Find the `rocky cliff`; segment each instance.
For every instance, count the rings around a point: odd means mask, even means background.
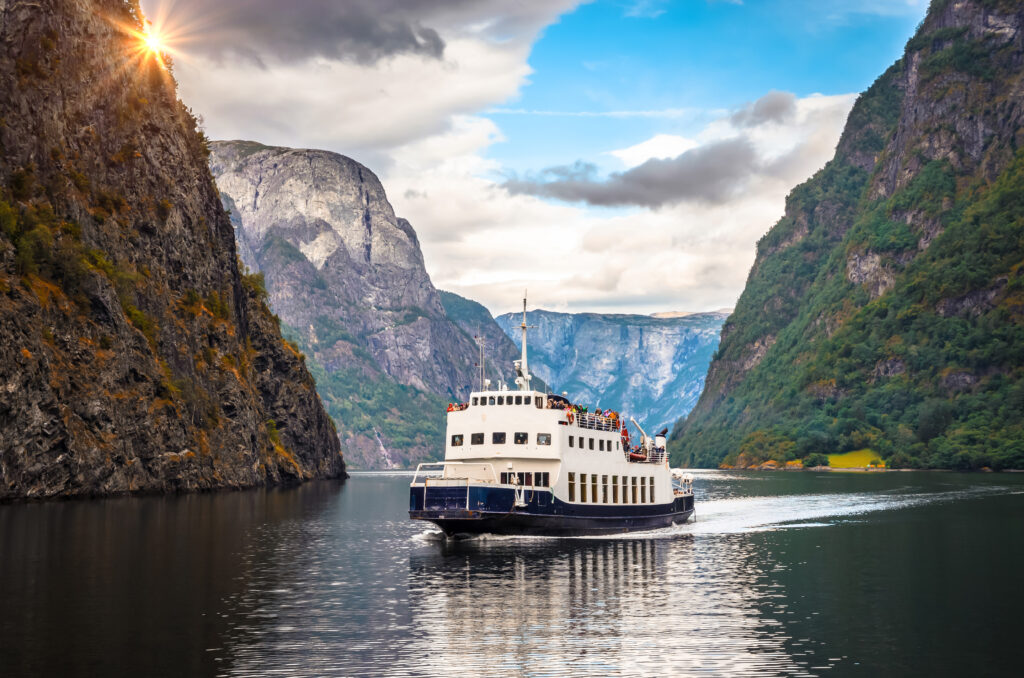
[[[961,468],[1024,466],[1024,296],[1022,227],[1024,175],[1022,121],[1024,117],[1024,13],[1019,3],[1000,0],[936,0],[901,58],[855,103],[833,160],[789,196],[784,217],[757,245],[757,256],[736,309],[724,326],[721,346],[709,369],[706,388],[692,414],[676,428],[671,445],[674,462],[698,465],[771,458],[781,461],[810,454],[871,448],[895,466],[931,466]]]
[[[450,317],[427,273],[416,234],[409,222],[396,216],[376,175],[348,157],[324,151],[268,147],[249,141],[212,142],[210,164],[225,205],[230,209],[240,253],[246,265],[264,276],[272,309],[280,316],[299,347],[308,354],[324,402],[337,423],[350,463],[363,468],[405,467],[441,454],[446,401],[464,398],[476,382],[477,347],[472,334]],[[499,357],[508,347],[494,345],[488,352],[507,376],[511,366]]]
[[[528,341],[530,370],[549,383],[555,392],[567,392],[574,401],[594,407],[612,407],[634,417],[651,433],[677,420],[694,406],[702,390],[707,367],[718,344],[719,334],[727,313],[706,313],[669,317],[583,313],[571,314],[538,310],[527,313],[527,323],[538,327],[530,332]],[[519,346],[521,314],[512,313],[498,316],[497,322]]]
[[[192,115],[177,99],[169,62],[141,47],[138,3],[117,0],[2,1],[0,8],[0,318],[0,499],[253,486],[270,482],[345,475],[339,442],[299,355],[283,341],[257,278],[243,276],[237,262],[233,233],[206,164],[208,149]]]

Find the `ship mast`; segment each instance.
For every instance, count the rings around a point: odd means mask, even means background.
[[[523,307],[523,313],[521,325],[521,359],[514,362],[517,377],[515,381],[520,391],[526,391],[530,390],[530,381],[533,376],[529,374],[528,367],[527,338],[527,330],[536,327],[527,325],[527,313],[526,309],[527,305],[526,293],[524,290]]]

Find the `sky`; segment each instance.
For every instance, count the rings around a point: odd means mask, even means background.
[[[898,56],[928,7],[923,0],[321,0],[142,0],[143,11],[167,40],[182,100],[201,116],[208,137],[335,151],[365,164],[379,176],[397,215],[409,219],[419,236],[434,285],[482,302],[495,314],[515,309],[527,288],[531,307],[574,312],[646,313],[731,308],[742,291],[759,240],[783,214],[786,194],[830,160],[852,103]]]

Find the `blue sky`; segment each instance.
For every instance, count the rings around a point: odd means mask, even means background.
[[[581,6],[544,30],[527,60],[534,72],[518,97],[495,109],[558,112],[675,111],[662,117],[582,117],[497,113],[484,114],[500,127],[506,141],[491,146],[488,156],[519,172],[586,157],[599,161],[601,151],[633,145],[658,133],[692,135],[723,110],[732,110],[772,89],[791,92],[801,97],[816,93],[836,94],[862,91],[901,55],[905,43],[925,13],[925,2],[844,2],[797,0],[747,0],[742,3],[696,0],[643,3],[603,0]]]
[[[623,312],[696,311],[730,307],[742,291],[759,239],[783,214],[786,194],[830,160],[854,99],[897,59],[926,10],[926,0],[351,0],[219,0],[213,12],[207,0],[143,0],[144,11],[181,31],[172,45],[181,97],[204,119],[208,136],[337,151],[364,164],[379,176],[396,213],[410,221],[419,236],[426,266],[436,286],[478,300],[497,313],[514,308],[524,287],[531,288],[531,305],[557,310]]]

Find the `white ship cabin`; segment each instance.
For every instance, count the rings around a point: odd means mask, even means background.
[[[527,347],[526,299],[523,304],[521,359],[514,362],[517,390],[492,389],[490,381],[484,378],[484,351],[481,343],[481,390],[471,393],[468,402],[450,405],[447,419],[445,462],[420,466],[441,466],[440,478],[422,481],[431,484],[489,484],[517,489],[517,501],[521,491],[550,491],[561,501],[577,504],[665,504],[673,501],[673,487],[662,435],[651,440],[635,422],[631,439],[617,412],[589,413],[558,395],[539,392],[530,388]],[[417,485],[419,469],[412,483]]]
[[[533,391],[487,390],[472,393],[467,402],[451,406],[448,414],[443,478],[539,491],[552,491],[562,501],[581,504],[651,504],[672,502],[673,492],[663,437],[652,441],[643,434],[628,447],[622,433],[623,423],[617,413],[597,414],[574,411],[574,406],[561,396]]]

